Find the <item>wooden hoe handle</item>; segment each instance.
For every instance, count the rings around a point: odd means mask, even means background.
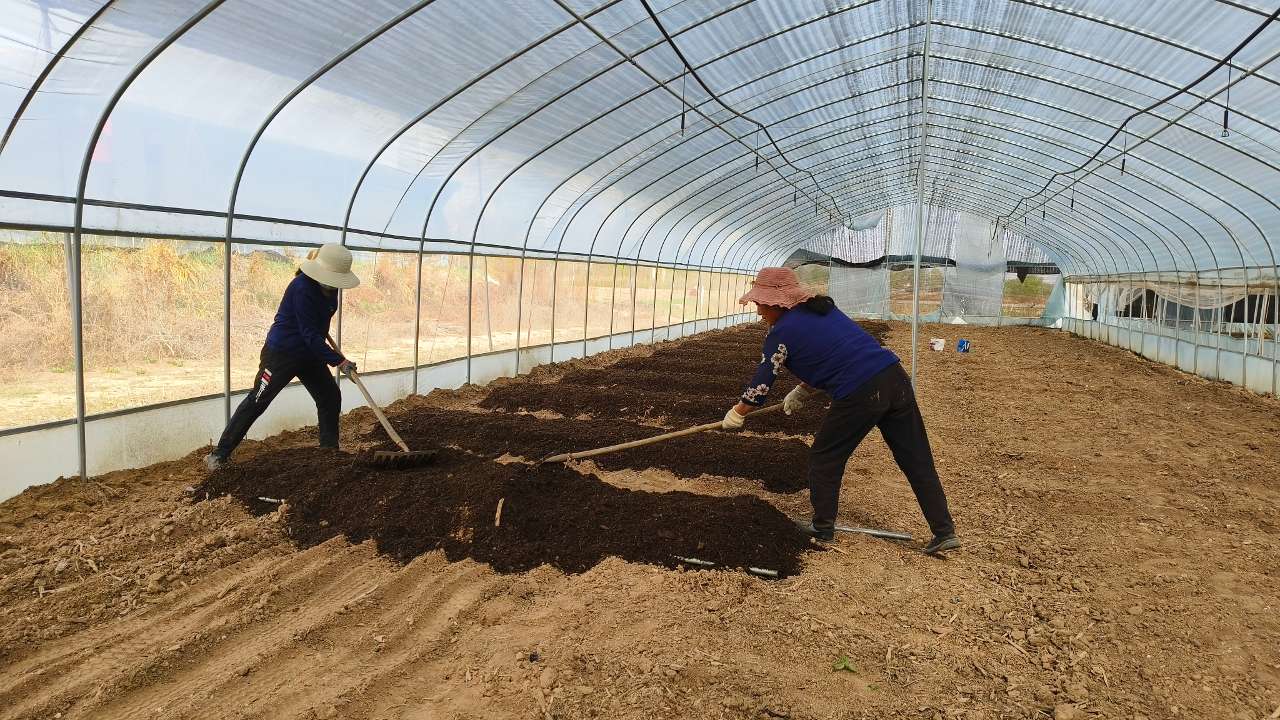
[[[712,422],[647,438],[590,450],[553,455],[543,459],[541,463],[554,462],[559,462],[596,456],[626,450],[722,427],[722,422]],[[754,411],[748,417],[779,411],[783,407],[780,403]]]
[[[357,373],[353,371],[348,371],[348,375],[360,391],[382,426],[390,437],[404,452],[409,453],[410,449],[391,425],[379,406],[373,399]],[[331,336],[326,335],[326,339],[336,352],[340,352],[336,343]]]

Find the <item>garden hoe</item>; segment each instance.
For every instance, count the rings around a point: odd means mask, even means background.
[[[597,456],[630,449],[668,440],[709,430],[717,429],[722,426],[722,422],[718,421],[663,434],[648,438],[589,450],[551,455],[539,461],[539,465],[552,462],[563,462],[571,460]],[[754,417],[780,410],[784,406],[781,403],[752,412],[748,417],[748,422]]]
[[[370,465],[396,469],[414,467],[432,462],[436,455],[436,451],[414,451],[409,448],[392,426],[379,406],[373,399],[356,371],[348,371],[348,375],[359,390],[380,423],[392,440],[400,447],[402,451],[374,451]],[[331,336],[325,337],[336,352],[341,352]]]

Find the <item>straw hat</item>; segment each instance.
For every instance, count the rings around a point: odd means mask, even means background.
[[[752,302],[762,305],[778,306],[789,309],[815,296],[814,293],[801,286],[796,274],[792,269],[783,267],[765,267],[760,270],[752,283],[752,288],[738,300],[743,305]]]
[[[352,289],[360,284],[359,278],[350,270],[352,263],[352,254],[348,249],[337,243],[327,243],[315,251],[299,267],[304,274],[322,284],[331,287],[341,289]]]

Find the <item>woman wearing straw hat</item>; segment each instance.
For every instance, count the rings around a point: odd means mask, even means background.
[[[356,365],[331,348],[326,342],[330,322],[338,307],[338,290],[355,288],[360,280],[351,270],[352,253],[340,244],[330,243],[309,254],[286,289],[260,355],[260,362],[253,386],[232,416],[216,447],[206,458],[206,464],[211,471],[224,466],[251,426],[263,413],[278,393],[296,377],[300,380],[316,403],[320,447],[338,447],[338,424],[340,408],[340,391],[327,366],[337,367],[339,372],[354,370]]]
[[[942,485],[937,475],[922,418],[909,379],[896,356],[835,307],[831,298],[806,291],[790,268],[772,267],[760,270],[749,291],[739,299],[740,305],[755,301],[758,313],[770,326],[759,367],[739,402],[727,412],[721,426],[728,430],[740,430],[748,413],[761,405],[783,366],[803,382],[784,397],[784,412],[790,414],[817,395],[827,393],[832,399],[831,407],[812,444],[808,473],[813,516],[812,522],[797,522],[801,531],[820,540],[833,539],[842,477],[848,458],[871,429],[878,426],[897,463],[906,476],[934,536],[925,551],[931,553],[960,548]]]

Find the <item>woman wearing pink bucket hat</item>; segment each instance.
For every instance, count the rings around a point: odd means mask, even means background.
[[[784,397],[783,410],[789,415],[810,399],[824,393],[832,398],[831,407],[812,443],[808,473],[813,520],[797,524],[804,533],[823,541],[833,539],[842,477],[848,459],[871,429],[877,426],[909,482],[934,536],[924,551],[934,553],[960,548],[941,482],[938,478],[924,425],[910,382],[896,355],[884,347],[837,308],[831,298],[814,294],[801,286],[793,269],[769,266],[760,270],[749,291],[739,299],[740,304],[755,302],[759,316],[770,325],[757,371],[738,402],[726,414],[721,427],[730,431],[742,428],[747,414],[761,405],[783,366],[803,382]]]

